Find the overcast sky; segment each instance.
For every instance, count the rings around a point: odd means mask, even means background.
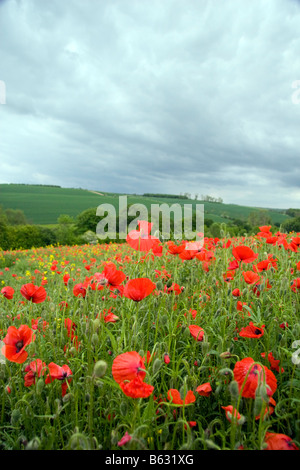
[[[287,208],[300,206],[300,1],[295,0],[40,0],[0,0],[0,183],[41,183],[103,191],[141,194],[145,192],[206,194],[223,198],[224,202],[253,206]]]

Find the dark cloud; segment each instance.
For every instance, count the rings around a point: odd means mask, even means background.
[[[250,2],[173,0],[159,1],[120,0],[83,2],[79,0],[42,2],[35,0],[19,1],[0,2],[0,26],[1,80],[6,84],[6,105],[0,105],[0,151],[3,159],[0,165],[0,182],[44,183],[106,191],[136,193],[151,192],[211,194],[233,203],[273,207],[297,207],[300,203],[298,152],[300,141],[299,127],[300,105],[293,101],[293,83],[299,79],[300,13],[299,3],[294,0],[254,0]]]

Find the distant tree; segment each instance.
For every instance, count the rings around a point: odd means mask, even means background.
[[[282,228],[283,230],[287,232],[300,232],[300,217],[294,217],[296,218],[289,219],[284,222],[283,221]]]
[[[58,225],[56,233],[57,238],[57,242],[62,245],[69,245],[74,243],[75,239],[75,223],[73,218],[68,215],[64,214],[63,214],[58,217]]]
[[[253,211],[249,214],[248,218],[248,222],[251,226],[255,226],[268,225],[272,224],[272,220],[270,216],[266,210],[262,209],[261,210]]]
[[[96,214],[97,208],[95,207],[96,208],[91,208],[87,209],[79,214],[76,218],[75,221],[76,231],[78,234],[82,234],[88,231],[93,231],[95,234],[97,225],[100,219]]]
[[[8,225],[24,225],[28,224],[28,222],[25,215],[23,211],[19,209],[9,209],[9,208],[5,210],[5,214],[7,218]]]

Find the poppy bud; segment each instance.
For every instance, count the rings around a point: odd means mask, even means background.
[[[163,325],[167,325],[169,320],[168,317],[168,315],[164,314],[166,315],[162,315],[160,319],[161,324]]]
[[[156,358],[153,364],[153,373],[156,374],[159,370],[161,368],[162,362],[159,358]]]
[[[224,369],[220,369],[219,374],[223,376],[226,376],[231,375],[233,378],[233,371],[231,369],[227,368],[222,368]]]
[[[92,335],[91,342],[94,346],[97,346],[99,343],[99,338],[98,334],[95,333]]]
[[[173,280],[171,279],[169,279],[166,284],[167,287],[171,287],[173,282]]]
[[[228,359],[232,357],[233,355],[228,351],[222,353],[218,356],[223,359]]]
[[[229,385],[229,390],[230,394],[233,399],[238,399],[239,395],[239,389],[237,381],[233,380],[232,380]]]
[[[49,308],[51,312],[54,312],[56,308],[56,305],[52,302],[49,303]]]
[[[166,352],[164,355],[164,360],[165,364],[169,364],[170,362],[170,358],[168,354]]]
[[[44,388],[45,383],[43,378],[39,378],[36,385],[36,391],[39,396],[42,392]]]
[[[62,399],[63,403],[66,403],[72,400],[73,396],[73,394],[71,393],[69,393],[65,395]]]
[[[162,282],[160,279],[156,284],[156,289],[159,290],[163,290],[163,286],[164,287]]]
[[[259,416],[261,414],[262,410],[262,406],[264,402],[264,401],[260,395],[258,395],[255,397],[253,411],[255,417]]]
[[[12,412],[11,416],[11,420],[10,421],[12,425],[13,426],[17,424],[21,418],[21,414],[19,410],[18,409],[14,409]]]
[[[202,341],[201,343],[201,347],[203,354],[207,353],[209,349],[210,345],[210,343],[208,342]]]
[[[207,301],[207,296],[204,294],[201,299],[204,303],[205,302]]]
[[[94,331],[98,331],[97,330],[100,326],[100,320],[101,319],[97,318],[93,321],[93,327]]]
[[[122,416],[127,416],[128,411],[128,407],[126,402],[124,401],[122,401],[120,405],[120,412]]]
[[[220,447],[215,444],[212,440],[208,439],[206,439],[205,442],[208,448],[210,449],[217,450],[221,450]]]
[[[31,441],[30,440],[26,446],[26,450],[38,450],[40,446],[41,443],[38,437],[34,437]]]
[[[98,361],[97,361],[94,367],[93,375],[98,378],[100,378],[104,376],[106,372],[107,368],[107,364],[104,360],[100,360]]]

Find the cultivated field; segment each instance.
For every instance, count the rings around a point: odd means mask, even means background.
[[[204,246],[155,242],[145,251],[136,250],[131,239],[125,244],[50,247],[0,254],[0,261],[0,336],[2,343],[0,378],[0,449],[87,449],[176,450],[243,449],[247,450],[274,449],[298,450],[300,446],[300,348],[299,299],[300,285],[300,234],[269,233],[269,227],[261,227],[261,231],[253,237],[233,239],[205,239]]]

